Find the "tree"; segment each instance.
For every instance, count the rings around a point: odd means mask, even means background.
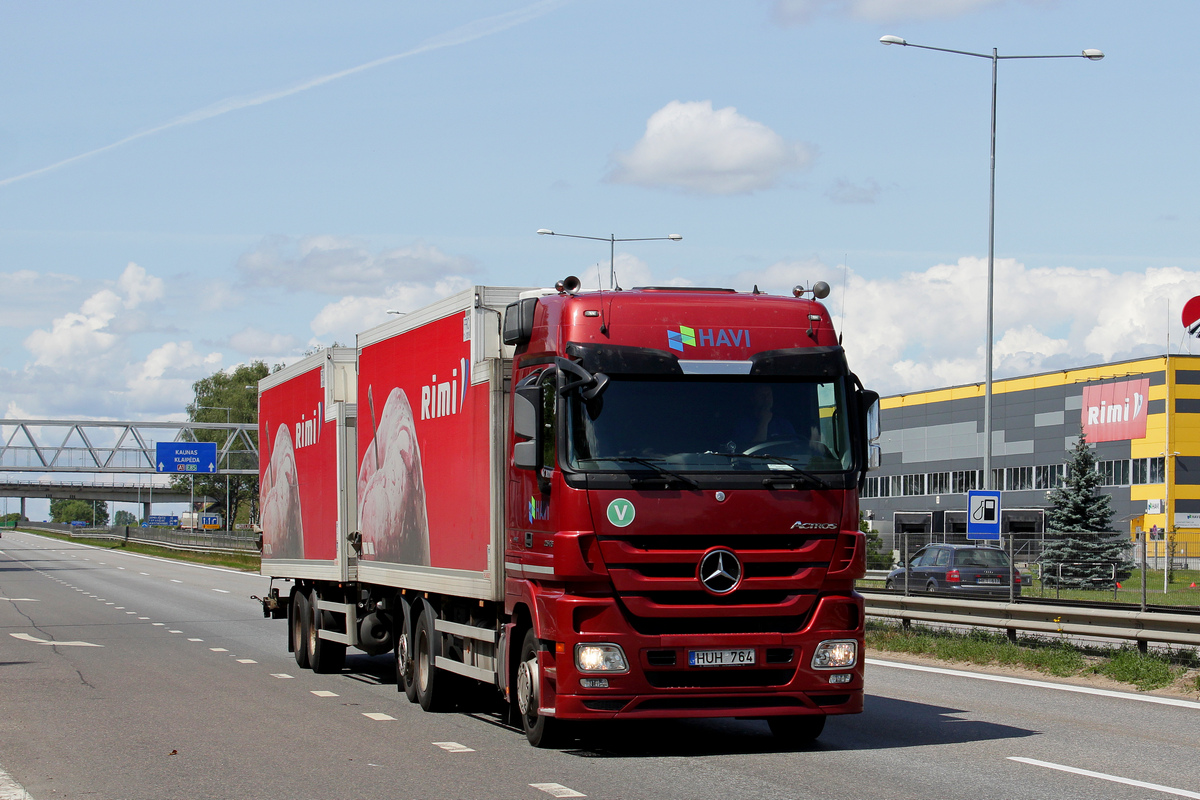
[[[84,522],[89,526],[103,527],[107,526],[109,518],[107,503],[103,501],[90,501],[74,499],[59,499],[50,501],[51,521],[59,523]]]
[[[272,371],[262,360],[248,364],[240,365],[230,372],[219,371],[193,384],[194,400],[186,409],[190,421],[211,423],[257,423],[257,383]],[[198,474],[194,476],[194,493],[197,498],[206,496],[214,500],[213,505],[221,508],[230,527],[246,504],[253,509],[258,497],[258,474],[218,474]],[[229,448],[229,456],[218,464],[219,469],[247,469],[257,471],[258,465],[254,457],[244,452],[248,448],[240,438],[236,438]],[[196,434],[197,441],[216,442],[219,454],[231,434],[225,430],[198,430]],[[192,480],[191,476],[175,476],[172,487],[186,493]],[[257,444],[257,431],[250,431],[250,442]],[[229,508],[224,508],[228,485]]]
[[[1129,578],[1131,562],[1126,539],[1111,530],[1111,497],[1099,491],[1104,479],[1097,470],[1094,452],[1087,444],[1085,435],[1081,435],[1067,455],[1067,475],[1062,485],[1047,494],[1051,504],[1046,513],[1047,533],[1055,537],[1042,553],[1041,562],[1044,582],[1056,581],[1061,567],[1062,585],[1091,588],[1099,581],[1106,582],[1112,579],[1115,564],[1117,581]]]
[[[119,510],[114,515],[113,522],[114,526],[120,527],[123,526],[136,526],[138,523],[137,518],[130,512],[123,510]]]

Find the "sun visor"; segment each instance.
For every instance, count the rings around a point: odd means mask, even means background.
[[[566,353],[568,357],[578,360],[583,368],[592,373],[601,372],[608,374],[667,374],[682,375],[683,371],[677,358],[668,352],[658,349],[606,344],[602,345],[571,342],[566,345]]]
[[[765,351],[751,357],[752,366],[749,373],[753,376],[772,375],[806,377],[839,377],[848,375],[849,371],[843,348],[839,346],[793,348]]]

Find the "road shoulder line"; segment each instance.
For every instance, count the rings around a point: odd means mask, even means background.
[[[1020,678],[898,662],[867,658],[865,664],[924,672],[1032,687],[1158,704],[1200,710],[1200,702],[1150,695],[1145,695],[1066,684],[1053,683]]]

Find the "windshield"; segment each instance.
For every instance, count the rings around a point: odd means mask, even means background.
[[[648,463],[678,472],[712,472],[749,471],[784,473],[791,471],[842,472],[852,467],[844,389],[840,380],[828,382],[767,380],[756,378],[729,379],[632,376],[616,376],[597,399],[584,402],[576,391],[567,396],[567,463],[573,469],[585,471],[626,471],[629,464]]]

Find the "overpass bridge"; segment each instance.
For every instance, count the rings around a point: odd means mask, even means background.
[[[72,499],[141,503],[147,517],[152,502],[188,502],[192,494],[173,491],[155,462],[158,442],[215,442],[217,446],[217,475],[258,475],[257,424],[251,423],[151,422],[136,421],[0,419],[0,496],[21,498],[21,516],[25,516],[25,498]],[[155,486],[153,477],[140,483],[116,483],[115,473],[163,476]],[[38,479],[16,479],[10,473],[39,473]],[[103,475],[114,475],[110,480],[102,480]]]

